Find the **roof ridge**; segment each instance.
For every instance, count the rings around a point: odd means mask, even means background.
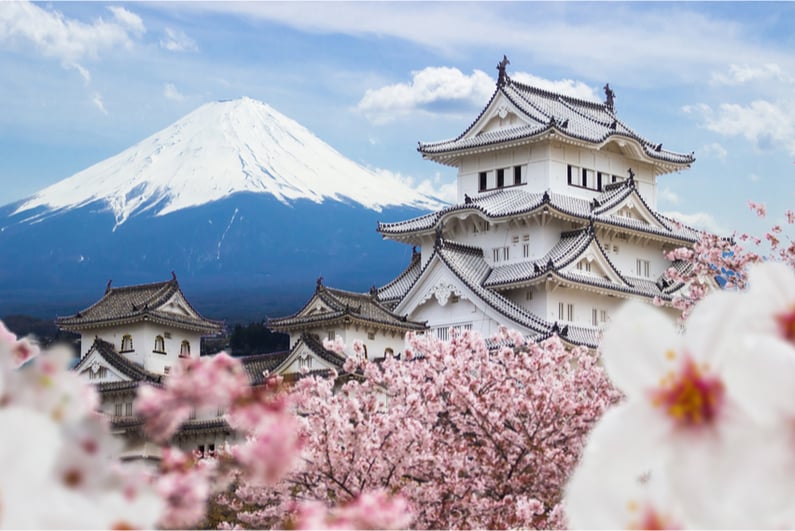
[[[162,287],[168,284],[175,282],[174,279],[169,279],[171,280],[157,282],[153,282],[141,284],[135,284],[123,286],[110,287],[108,292],[121,291],[131,291],[147,289],[157,287]]]
[[[516,85],[522,89],[542,94],[542,95],[559,99],[563,101],[569,101],[600,109],[603,109],[610,112],[608,106],[603,102],[597,102],[553,91],[511,79],[509,85],[509,86]]]
[[[451,250],[480,256],[484,256],[483,250],[484,249],[464,244],[453,240],[442,239],[442,248],[446,250]]]

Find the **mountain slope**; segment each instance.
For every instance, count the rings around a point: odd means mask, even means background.
[[[389,175],[377,174],[347,159],[296,122],[263,103],[249,98],[207,103],[173,124],[120,153],[40,191],[16,209],[15,214],[30,213],[21,219],[34,221],[55,211],[78,208],[99,200],[106,202],[118,227],[136,214],[151,212],[159,216],[218,200],[238,192],[266,193],[285,203],[303,198],[318,203],[328,200],[353,202],[377,211],[386,206],[407,206],[431,209],[440,207],[439,201],[419,193]]]
[[[51,186],[26,200],[0,208],[0,314],[25,313],[45,318],[72,313],[99,298],[109,278],[117,285],[164,280],[174,271],[190,299],[205,316],[222,319],[247,320],[293,313],[306,299],[320,274],[330,286],[365,291],[373,284],[382,284],[400,271],[410,259],[411,249],[393,242],[384,242],[375,230],[378,220],[393,221],[416,216],[441,204],[396,181],[347,160],[300,125],[262,103],[245,99],[207,104],[127,150]]]

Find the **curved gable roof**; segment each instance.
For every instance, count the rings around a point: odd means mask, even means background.
[[[57,325],[62,329],[78,331],[99,327],[144,320],[151,320],[204,333],[216,333],[224,327],[222,322],[205,319],[191,306],[180,289],[175,275],[170,281],[113,288],[109,283],[101,299],[87,308],[71,316],[57,317]],[[165,305],[176,296],[188,309],[189,315],[176,314],[165,309]]]
[[[628,140],[636,143],[640,152],[650,161],[658,163],[666,172],[692,164],[695,160],[693,154],[683,154],[663,149],[661,143],[652,142],[636,132],[617,117],[613,109],[604,103],[589,101],[550,91],[515,81],[506,76],[505,82],[497,85],[495,92],[477,117],[463,133],[452,139],[434,142],[419,142],[418,150],[423,156],[443,162],[442,157],[475,148],[481,148],[498,144],[523,140],[531,141],[551,132],[600,147],[614,139]],[[509,102],[525,123],[485,132],[479,132],[500,100]]]

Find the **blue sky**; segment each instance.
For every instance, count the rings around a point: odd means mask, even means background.
[[[396,173],[422,187],[445,193],[454,179],[454,170],[423,160],[416,151],[417,141],[434,141],[456,136],[468,126],[493,92],[497,62],[507,53],[510,75],[602,100],[601,88],[607,81],[615,91],[617,114],[645,137],[679,153],[695,151],[697,161],[690,170],[660,178],[660,211],[682,213],[685,221],[723,232],[735,229],[760,232],[795,207],[795,31],[794,3],[363,3],[207,3],[0,3],[0,11],[0,204],[16,201],[138,142],[207,101],[247,96],[262,100],[299,122],[348,157],[371,168]],[[760,222],[745,206],[747,199],[767,203],[770,219]]]

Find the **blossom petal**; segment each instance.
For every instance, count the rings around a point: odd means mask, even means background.
[[[795,473],[795,458],[792,451],[791,431],[774,427],[763,429],[738,411],[733,414],[732,421],[724,423],[714,437],[691,438],[678,444],[675,458],[669,468],[671,484],[688,516],[688,526],[701,529],[766,529],[790,527],[791,503],[793,491],[791,479]]]
[[[780,423],[790,419],[795,419],[795,401],[792,394],[795,389],[795,357],[789,344],[775,337],[750,334],[739,339],[732,355],[724,365],[722,371],[727,390],[733,397],[756,421],[764,423]]]
[[[660,418],[647,402],[626,402],[609,410],[600,420],[591,433],[580,463],[571,477],[565,492],[565,504],[569,527],[573,529],[618,529],[630,527],[632,522],[638,515],[627,510],[631,505],[654,499],[656,504],[671,497],[662,492],[648,493],[641,480],[652,470],[660,470],[665,461],[665,439],[671,428],[666,422],[659,422]],[[665,503],[666,508],[671,509],[670,504]]]
[[[670,369],[670,357],[668,353],[681,353],[682,338],[676,333],[673,321],[660,311],[646,304],[630,301],[623,306],[613,318],[602,339],[600,348],[604,365],[613,383],[626,394],[631,397],[643,396],[649,389],[658,385],[660,380]]]
[[[736,340],[735,333],[742,324],[742,317],[737,310],[748,300],[737,293],[727,292],[713,292],[698,303],[686,321],[686,349],[693,359],[702,364],[706,363],[714,369],[718,369],[727,353],[731,351]]]

